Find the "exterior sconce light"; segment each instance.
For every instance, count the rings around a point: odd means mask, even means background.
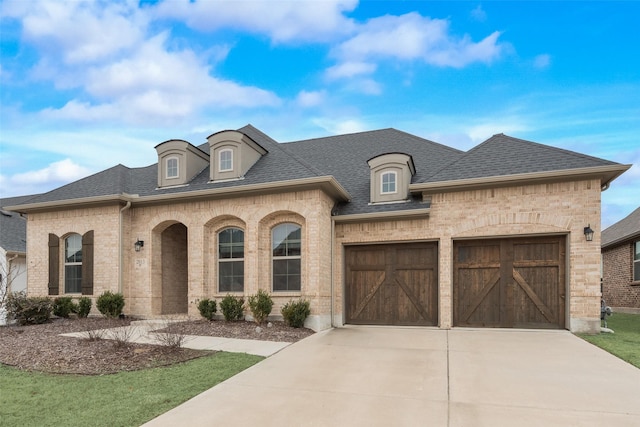
[[[144,245],[144,241],[143,241],[139,239],[134,243],[134,247],[136,252],[140,252],[141,249]]]
[[[594,233],[595,232],[591,229],[590,224],[586,227],[584,227],[584,234],[587,242],[588,240],[589,242],[593,240]]]

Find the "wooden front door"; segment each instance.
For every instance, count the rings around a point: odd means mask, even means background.
[[[565,322],[565,237],[541,237],[494,240],[459,241],[454,243],[454,326],[487,327],[541,328],[564,328]]]
[[[357,324],[398,325],[437,325],[438,317],[438,270],[437,243],[415,243],[380,245],[354,246],[345,248],[346,268],[346,323]]]

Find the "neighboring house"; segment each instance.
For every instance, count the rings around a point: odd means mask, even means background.
[[[4,206],[14,205],[23,203],[34,196],[23,196],[21,197],[16,197],[0,199],[0,303],[4,302],[8,293],[15,292],[26,291],[27,287],[26,260],[26,219],[18,213],[5,210]],[[1,303],[0,306],[0,325],[6,324],[6,313]]]
[[[127,314],[146,316],[173,314],[198,315],[197,304],[202,297],[220,299],[228,294],[247,297],[265,288],[275,301],[273,313],[279,315],[281,306],[291,299],[306,298],[312,304],[307,326],[317,330],[345,324],[418,325],[490,327],[565,328],[574,331],[600,331],[600,192],[630,166],[497,134],[466,153],[392,128],[281,144],[250,125],[213,134],[200,147],[178,139],[157,144],[158,163],[138,169],[119,165],[34,198],[12,209],[28,214],[29,294],[34,295],[88,295],[95,298],[107,289],[125,294]],[[590,225],[596,232],[593,241],[587,241],[583,230]]]
[[[640,206],[626,217],[603,231],[601,245],[603,269],[602,273],[603,283],[603,297],[608,305],[619,311],[631,311],[640,312]]]

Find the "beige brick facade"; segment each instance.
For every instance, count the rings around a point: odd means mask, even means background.
[[[346,244],[421,241],[439,241],[439,326],[446,329],[452,327],[453,243],[456,239],[523,236],[530,235],[567,235],[568,288],[567,325],[572,331],[599,331],[599,313],[600,295],[599,280],[600,262],[598,229],[592,242],[587,242],[582,229],[589,224],[595,229],[600,222],[600,185],[598,180],[518,186],[427,195],[431,200],[431,212],[422,219],[383,221],[364,223],[337,223],[335,229],[334,270],[336,322],[340,320],[343,307],[343,249]]]
[[[439,326],[446,329],[452,326],[452,266],[453,243],[456,239],[542,235],[564,235],[567,239],[567,327],[574,331],[595,331],[599,326],[600,274],[600,180],[594,180],[530,185],[430,194],[423,196],[431,201],[429,214],[409,219],[345,222],[330,216],[334,201],[321,190],[316,190],[156,204],[126,206],[122,203],[103,207],[29,214],[28,230],[29,294],[46,296],[48,283],[48,234],[53,233],[62,238],[70,233],[94,232],[94,297],[107,290],[124,292],[126,300],[125,313],[143,316],[182,313],[198,317],[197,302],[203,298],[221,299],[226,293],[217,292],[217,237],[219,230],[233,226],[245,231],[245,263],[244,296],[255,294],[259,288],[270,291],[274,299],[273,314],[279,314],[281,306],[292,298],[304,297],[310,301],[312,314],[308,324],[316,330],[343,323],[344,263],[344,246],[352,244],[421,241],[437,241],[439,245]],[[271,292],[271,233],[272,227],[285,222],[298,224],[302,230],[302,288],[301,292]],[[596,231],[594,241],[586,242],[582,228],[589,224]],[[139,239],[145,242],[141,252],[134,252],[134,242]]]

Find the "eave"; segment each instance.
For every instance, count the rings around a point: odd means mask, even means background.
[[[124,203],[131,202],[133,206],[168,203],[173,203],[203,199],[215,199],[241,197],[253,195],[300,191],[315,189],[322,190],[337,201],[349,201],[351,196],[333,176],[315,177],[284,181],[216,188],[192,191],[184,191],[173,193],[164,193],[142,196],[123,193],[119,194],[52,201],[48,202],[26,204],[6,207],[7,210],[22,213],[39,212],[63,209],[72,209],[79,206],[102,206],[115,203]]]
[[[542,183],[553,181],[559,181],[600,178],[602,188],[606,189],[611,182],[631,167],[631,164],[617,164],[602,166],[528,173],[506,175],[443,181],[423,183],[414,183],[409,186],[410,192],[435,193],[445,191],[457,191],[477,189],[492,187]]]

